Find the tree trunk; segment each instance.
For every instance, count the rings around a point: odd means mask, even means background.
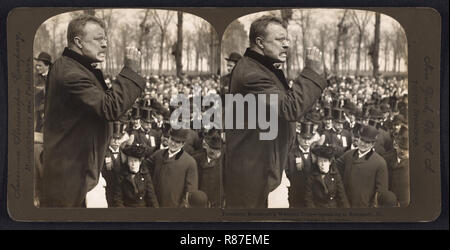
[[[358,37],[358,41],[357,52],[356,57],[357,55],[356,66],[356,70],[355,75],[357,75],[359,74],[360,66],[361,49],[361,46],[363,37],[363,33],[364,32],[360,31]]]
[[[380,33],[380,13],[376,13],[375,16],[375,31],[373,47],[372,56],[373,72],[373,76],[376,77],[376,80],[378,84],[379,66],[379,61],[378,63],[379,55]]]
[[[178,77],[181,77],[182,73],[182,67],[183,67],[182,63],[182,59],[183,39],[183,12],[179,11],[177,13],[178,20],[177,27],[177,46],[175,54],[176,64],[176,73]]]
[[[161,29],[161,36],[159,50],[159,60],[158,75],[161,75],[163,64],[164,45],[165,35],[165,30],[163,29]]]

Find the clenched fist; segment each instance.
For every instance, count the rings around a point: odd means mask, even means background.
[[[307,48],[306,51],[306,63],[305,61],[306,67],[307,67],[311,69],[320,75],[322,75],[324,70],[323,71],[322,57],[322,53],[318,48],[314,47],[310,48]]]
[[[127,47],[125,52],[124,65],[126,67],[127,67],[136,72],[139,73],[141,72],[141,53],[137,48],[133,47]]]

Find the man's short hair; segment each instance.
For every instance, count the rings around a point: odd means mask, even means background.
[[[250,45],[256,45],[256,37],[265,37],[266,35],[266,29],[269,23],[273,23],[278,24],[285,28],[286,30],[287,26],[279,17],[269,15],[265,15],[253,21],[250,27],[249,36]]]
[[[90,15],[81,15],[71,20],[68,26],[67,33],[67,41],[68,45],[73,44],[74,44],[74,38],[77,36],[84,36],[84,28],[87,22],[92,22],[96,23],[102,27],[104,29],[106,28],[105,23],[100,19],[94,16]]]

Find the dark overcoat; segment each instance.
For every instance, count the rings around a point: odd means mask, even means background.
[[[198,190],[198,176],[197,165],[193,157],[182,149],[181,151],[171,158],[168,157],[168,150],[159,150],[154,153],[146,163],[147,164],[153,165],[154,173],[152,177],[156,193],[160,207],[170,207],[174,208],[182,206],[183,204],[186,193],[189,192]]]
[[[120,153],[120,149],[114,152],[110,146],[106,152],[105,157],[105,161],[101,173],[106,182],[106,189],[105,187],[106,195],[106,199],[109,206],[113,206],[114,188],[117,182],[117,178],[119,175],[121,168],[122,162]]]
[[[85,57],[71,50],[66,48],[60,58],[56,60],[49,73],[48,86],[45,105],[44,142],[44,149],[43,158],[44,162],[43,189],[43,206],[62,207],[83,207],[86,193],[97,185],[106,150],[109,144],[112,133],[110,122],[116,120],[128,110],[140,95],[145,84],[145,80],[129,68],[124,67],[117,77],[117,81],[111,89],[107,88],[101,71],[93,68]]]
[[[318,167],[314,166],[315,170],[310,173],[307,177],[306,189],[305,196],[306,206],[310,208],[346,208],[350,207],[341,177],[334,165],[330,165],[330,170],[322,179],[322,175],[317,171]]]
[[[311,173],[312,167],[312,156],[310,151],[305,157],[299,146],[297,141],[295,145],[288,155],[288,168],[286,174],[290,182],[290,186],[288,191],[289,207],[293,208],[297,208],[306,207],[305,198],[306,187],[307,181],[307,176]],[[302,169],[297,169],[297,161],[302,165]]]
[[[198,174],[199,184],[198,189],[206,193],[208,197],[211,207],[221,207],[223,199],[223,172],[224,158],[223,153],[218,159],[212,160],[209,163],[206,150],[202,150],[196,152],[193,156],[197,163],[198,169]]]
[[[336,166],[340,172],[343,178],[344,186],[351,207],[373,207],[375,194],[377,192],[383,192],[388,190],[388,172],[385,160],[376,152],[372,149],[371,151],[361,158],[358,157],[358,149],[346,151],[346,153],[336,160]]]
[[[121,165],[121,170],[118,175],[116,184],[114,186],[114,198],[113,207],[151,207],[158,208],[159,204],[154,190],[152,179],[149,173],[147,168],[141,166],[139,172],[135,174],[131,174],[128,170],[129,166],[125,163]]]
[[[399,162],[397,161],[393,164],[389,170],[389,190],[393,192],[396,195],[401,207],[407,207],[410,202],[410,174],[409,159],[404,159]]]
[[[295,122],[311,109],[312,105],[320,96],[326,85],[326,80],[309,68],[304,69],[290,89],[282,71],[273,67],[273,62],[266,57],[248,49],[233,70],[231,80],[230,93],[243,95],[252,94],[278,94],[278,100],[277,107],[278,111],[278,132],[276,138],[272,140],[260,140],[260,133],[268,131],[259,129],[258,125],[253,129],[249,129],[244,121],[244,129],[226,129],[226,151],[225,186],[226,206],[230,208],[263,208],[267,207],[268,194],[276,188],[281,182],[282,171],[286,168],[288,153],[292,146],[295,136]],[[258,100],[257,95],[254,100]]]

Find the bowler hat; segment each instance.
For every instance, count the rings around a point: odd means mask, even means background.
[[[379,132],[378,131],[375,127],[366,125],[363,125],[360,131],[360,139],[367,142],[375,142],[376,140],[376,138]]]
[[[38,56],[38,57],[33,59],[46,62],[49,64],[52,62],[52,58],[51,57],[48,53],[44,52],[41,52]]]
[[[383,191],[378,194],[378,207],[398,207],[399,203],[397,198],[395,194],[393,192],[386,190],[387,191]]]
[[[301,121],[300,124],[300,136],[304,138],[309,139],[313,137],[314,133],[313,134],[314,123],[307,121]]]
[[[224,59],[228,61],[232,61],[236,62],[239,61],[242,57],[239,53],[235,52],[234,52],[230,53],[230,54],[228,58],[226,58]]]
[[[345,121],[344,115],[344,111],[343,109],[337,108],[332,110],[332,114],[333,120],[340,123],[344,123]]]
[[[204,192],[200,190],[196,190],[188,193],[188,203],[191,208],[204,208],[208,207],[208,198],[205,192]]]
[[[357,106],[352,102],[349,100],[347,98],[344,102],[344,106],[343,107],[346,112],[350,114],[356,114],[357,110]]]
[[[131,111],[131,118],[134,119],[140,119],[141,115],[140,109],[138,105],[133,105]]]
[[[314,147],[311,151],[313,154],[317,156],[322,158],[331,159],[334,155],[334,149],[332,146],[322,145],[320,146]]]
[[[219,134],[215,133],[212,133],[205,136],[205,141],[208,145],[210,148],[218,150],[221,149],[222,145],[222,140]]]
[[[122,152],[127,156],[138,158],[142,158],[145,154],[145,149],[137,144],[133,144],[131,145],[127,145],[123,148]]]
[[[177,141],[181,142],[185,142],[187,138],[188,134],[188,130],[186,129],[171,129],[170,132],[170,138],[171,138]]]
[[[152,114],[152,109],[147,107],[143,107],[139,110],[141,110],[141,117],[140,115],[141,119],[142,120],[149,123],[153,121]]]

